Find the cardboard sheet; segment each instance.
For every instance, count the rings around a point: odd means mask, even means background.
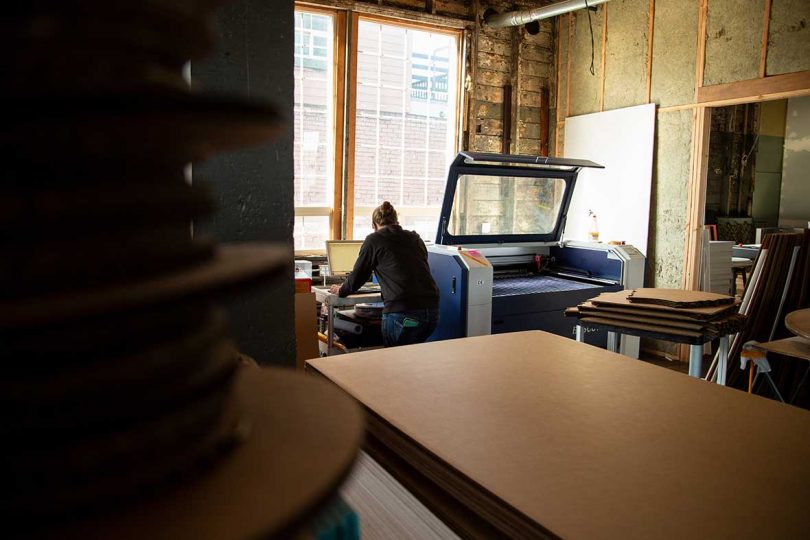
[[[634,304],[651,304],[682,308],[717,306],[724,306],[734,304],[735,300],[733,297],[723,294],[718,294],[709,292],[674,289],[652,288],[639,288],[631,291],[628,295],[630,302]]]
[[[810,530],[810,444],[810,412],[702,381],[559,336],[535,331],[453,340],[310,360],[307,364],[361,402],[373,420],[399,436],[388,448],[429,480],[441,475],[432,485],[491,521],[525,519],[560,537],[574,539],[609,538],[800,538]],[[399,441],[411,442],[411,454],[400,449]]]
[[[604,293],[591,300],[591,303],[600,307],[604,306],[615,307],[628,307],[653,311],[658,311],[682,315],[702,320],[709,320],[725,316],[736,311],[736,304],[721,306],[715,306],[695,308],[676,308],[652,304],[645,304],[633,303],[629,301],[628,296],[629,291],[620,291],[611,293]]]

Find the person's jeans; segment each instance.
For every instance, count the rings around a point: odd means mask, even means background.
[[[417,309],[391,313],[384,313],[382,320],[382,334],[385,347],[389,347],[413,344],[425,342],[437,327],[439,316],[439,309]]]

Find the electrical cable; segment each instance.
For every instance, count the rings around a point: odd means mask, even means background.
[[[594,64],[595,54],[594,33],[593,32],[591,16],[591,12],[590,8],[588,4],[588,0],[585,0],[585,8],[588,14],[589,27],[590,31],[591,43],[591,56],[590,73],[595,76],[595,68]]]

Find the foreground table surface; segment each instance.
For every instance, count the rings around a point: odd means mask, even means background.
[[[524,332],[441,342],[311,360],[308,365],[362,402],[373,425],[384,425],[423,452],[415,469],[450,470],[478,500],[491,500],[537,526],[535,534],[568,538],[633,538],[802,537],[810,528],[810,412],[719,386],[544,332]],[[487,503],[475,513],[486,517]],[[456,481],[446,475],[445,489]]]

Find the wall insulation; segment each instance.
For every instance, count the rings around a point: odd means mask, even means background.
[[[704,77],[704,85],[707,86],[757,78],[759,74],[763,24],[763,0],[711,0],[708,5],[706,55]]]
[[[591,23],[589,27],[588,10],[579,10],[573,13],[573,31],[571,36],[570,99],[569,115],[573,116],[600,111],[600,91],[602,43],[602,19],[604,12],[604,5],[600,5],[596,12],[591,12]],[[593,57],[594,74],[589,71]],[[592,55],[591,26],[593,30],[593,56]]]
[[[649,0],[613,0],[607,5],[608,29],[606,48],[604,107],[606,110],[631,106],[646,103],[648,44]]]
[[[651,100],[663,107],[675,106],[693,102],[695,95],[695,85],[698,14],[699,0],[655,0],[651,83]]]
[[[810,70],[810,0],[773,0],[771,14],[769,30],[769,44],[766,71],[767,75],[772,75]]]
[[[650,223],[650,244],[648,254],[646,282],[648,286],[668,288],[680,288],[683,269],[683,261],[687,210],[686,205],[692,140],[693,110],[683,110],[674,112],[658,113],[656,137]]]

